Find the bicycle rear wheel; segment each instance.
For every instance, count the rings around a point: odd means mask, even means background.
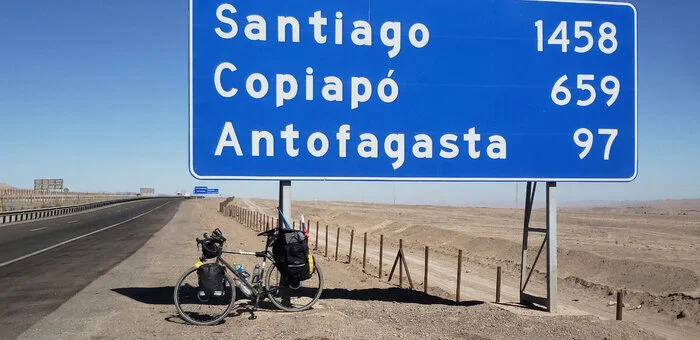
[[[226,273],[222,293],[212,296],[206,296],[199,288],[199,281],[196,267],[192,267],[181,275],[176,284],[174,291],[174,302],[179,315],[187,322],[196,325],[211,325],[216,324],[223,320],[230,312],[235,302],[235,287],[231,278]]]
[[[323,275],[321,269],[314,260],[314,272],[310,279],[302,281],[297,284],[290,284],[273,263],[265,275],[265,284],[268,296],[271,302],[277,307],[285,311],[294,312],[303,311],[312,307],[319,299],[323,289]]]

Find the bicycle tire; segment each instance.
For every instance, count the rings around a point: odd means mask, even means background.
[[[225,273],[225,278],[231,288],[231,300],[224,313],[212,320],[203,322],[192,318],[182,310],[179,299],[179,294],[178,294],[183,282],[187,276],[197,271],[197,268],[193,266],[184,272],[178,279],[175,286],[173,294],[174,303],[178,313],[182,319],[191,324],[201,326],[205,326],[217,324],[230,314],[236,300],[235,296],[236,292],[236,288],[233,281],[229,275]]]
[[[278,308],[288,312],[298,312],[307,310],[313,306],[320,298],[323,291],[323,286],[324,282],[323,275],[322,271],[320,267],[314,259],[314,274],[317,274],[319,279],[319,285],[318,290],[312,300],[304,306],[296,308],[291,308],[280,303],[276,300],[272,294],[270,287],[270,280],[272,272],[276,270],[276,264],[272,263],[272,264],[265,274],[265,286],[267,291],[267,295],[270,301]]]

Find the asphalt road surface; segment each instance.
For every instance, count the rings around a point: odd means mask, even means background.
[[[139,249],[151,236],[169,222],[179,207],[181,200],[164,198],[132,202],[63,217],[0,227],[0,339],[13,339],[44,316],[50,313],[90,283]]]

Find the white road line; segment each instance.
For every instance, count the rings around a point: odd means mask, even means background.
[[[38,228],[30,230],[30,232],[32,232],[42,230],[47,228],[49,227],[40,227],[42,228]]]
[[[72,221],[66,222],[66,224],[72,224],[77,222],[80,220],[76,220]]]
[[[81,239],[92,235],[112,228],[126,223],[136,219],[152,212],[170,203],[171,202],[167,202],[157,207],[139,215],[131,218],[127,220],[91,232],[74,238],[69,240],[64,241],[54,245],[31,253],[9,261],[0,264],[0,268],[11,264],[45,252],[61,246]]]

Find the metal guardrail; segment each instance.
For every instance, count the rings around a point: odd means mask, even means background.
[[[0,212],[0,225],[17,222],[21,222],[26,221],[50,217],[66,215],[114,204],[140,200],[162,198],[182,198],[184,197],[172,196],[156,196],[154,197],[138,197],[123,199],[103,201],[77,205],[60,207],[46,208],[24,210]]]

